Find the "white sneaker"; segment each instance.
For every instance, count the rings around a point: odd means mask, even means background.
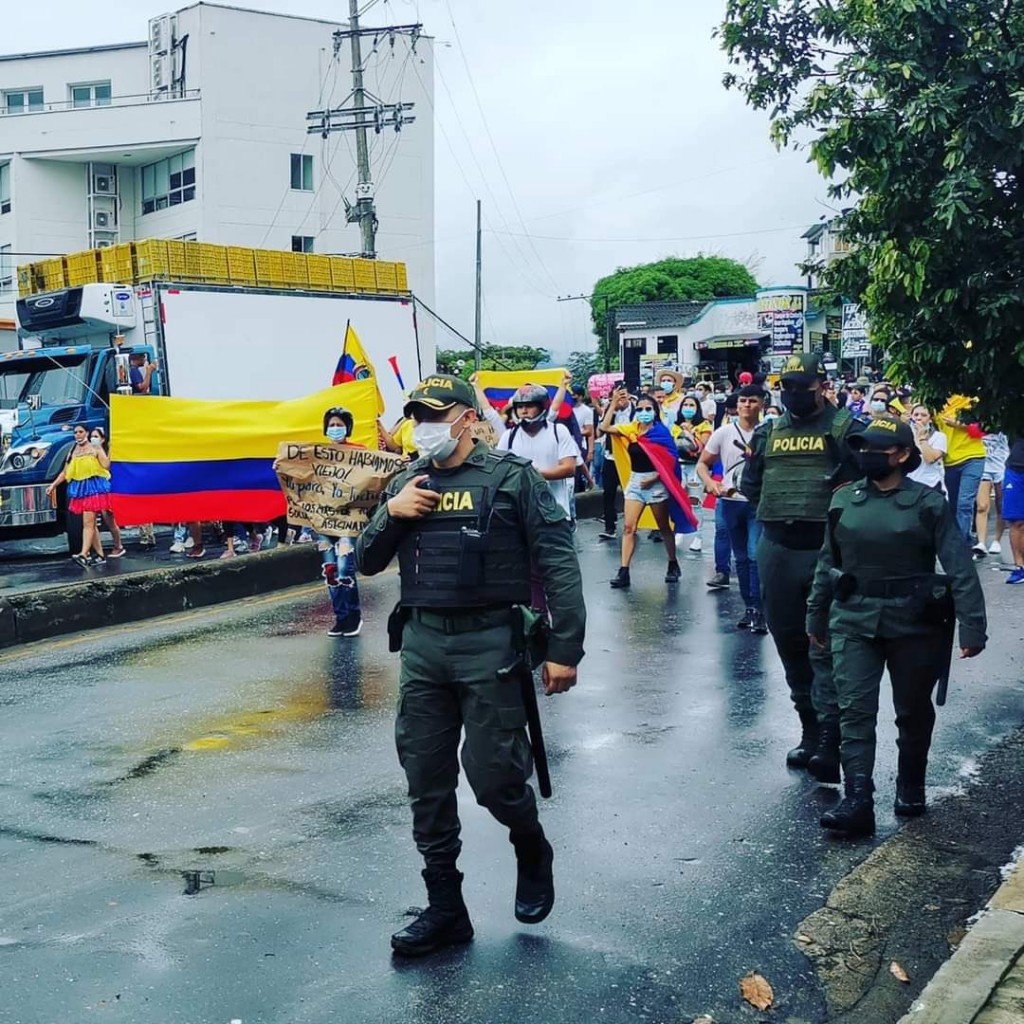
[[[990,554],[1001,555],[1002,551],[1000,541],[993,541],[990,545],[988,550]]]
[[[184,542],[184,550],[188,551],[189,550],[193,549],[195,542],[192,536],[190,534]]]
[[[694,552],[701,552],[703,545],[701,536],[696,536],[689,546],[689,551]]]
[[[186,546],[184,542],[176,541],[169,548],[170,553],[177,554],[184,553]]]

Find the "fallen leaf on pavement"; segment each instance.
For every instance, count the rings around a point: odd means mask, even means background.
[[[890,963],[889,972],[899,981],[903,983],[910,983],[910,978],[902,966],[898,962],[894,961]]]
[[[709,1015],[702,1015],[694,1020],[691,1024],[715,1024],[714,1019]]]
[[[740,980],[739,985],[742,998],[762,1012],[772,1006],[774,999],[774,992],[768,981],[758,973],[751,971]]]
[[[797,933],[795,937],[795,941],[800,944],[804,945],[811,944],[814,940],[809,936],[803,933]]]

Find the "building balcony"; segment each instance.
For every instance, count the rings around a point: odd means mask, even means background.
[[[149,95],[116,96],[103,105],[76,106],[70,101],[47,104],[18,113],[0,113],[0,155],[20,155],[26,158],[117,161],[116,153],[121,150],[146,148],[161,149],[198,140],[201,133],[201,103],[199,90],[191,90],[179,97],[156,99]]]

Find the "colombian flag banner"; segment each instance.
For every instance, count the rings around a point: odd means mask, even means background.
[[[328,408],[341,405],[353,413],[354,425],[352,441],[375,448],[377,443],[376,384],[369,379],[355,381],[295,400],[281,402],[209,401],[164,397],[111,396],[112,507],[118,522],[125,525],[217,520],[265,522],[285,514],[285,500],[272,466],[280,441],[323,443],[323,415]]]
[[[376,372],[364,349],[356,332],[349,321],[346,326],[346,330],[342,353],[335,370],[332,382],[334,386],[359,380],[376,379]],[[386,406],[378,386],[377,389],[378,415],[382,414]]]
[[[553,400],[567,372],[563,369],[546,369],[544,370],[512,371],[478,371],[477,380],[492,407],[499,411],[503,410],[514,394],[522,385],[531,384],[543,386],[547,389],[549,398]],[[571,415],[575,403],[570,393],[567,393],[559,411],[559,419],[565,419]]]
[[[625,432],[612,434],[614,460],[623,491],[626,489],[631,473],[628,445],[633,441],[637,442],[650,459],[661,481],[669,493],[669,512],[676,534],[686,534],[696,532],[700,524],[686,491],[681,482],[681,470],[674,440],[668,429],[657,420],[644,434],[640,434],[638,426],[635,422],[621,425],[619,429]],[[643,529],[657,529],[653,514],[645,507],[638,524]]]

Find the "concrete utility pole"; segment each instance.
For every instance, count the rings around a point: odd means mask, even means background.
[[[604,303],[605,337],[604,372],[611,372],[611,353],[612,344],[611,339],[612,317],[609,297],[606,295],[597,297]],[[557,298],[557,302],[574,301],[586,301],[592,303],[595,296],[591,295],[571,295]]]
[[[379,135],[385,127],[393,127],[396,133],[416,119],[408,113],[415,105],[411,103],[386,104],[365,89],[361,41],[363,37],[373,37],[374,48],[381,39],[387,39],[392,47],[400,34],[409,36],[414,51],[422,29],[421,23],[368,29],[359,26],[359,0],[349,0],[349,29],[334,31],[334,59],[337,60],[343,40],[350,39],[353,86],[351,95],[352,105],[309,112],[306,117],[308,134],[319,134],[325,139],[337,131],[354,131],[356,136],[357,172],[356,201],[354,205],[344,197],[347,221],[359,224],[363,258],[376,258],[375,236],[378,223],[375,202],[375,193],[370,164],[367,131],[371,128]]]
[[[377,222],[366,128],[360,126],[355,129],[356,141],[358,182],[356,188],[355,210],[349,212],[349,221],[358,221],[360,226],[363,254],[372,256],[376,254],[375,237]],[[349,0],[350,13],[352,73],[353,79],[353,104],[356,109],[364,107],[365,97],[359,24],[358,0]]]
[[[481,320],[482,306],[482,241],[481,218],[481,201],[477,200],[476,206],[477,214],[476,245],[476,283],[475,306],[475,331],[474,335],[475,347],[475,366],[478,371],[481,367],[482,337],[482,324]]]

